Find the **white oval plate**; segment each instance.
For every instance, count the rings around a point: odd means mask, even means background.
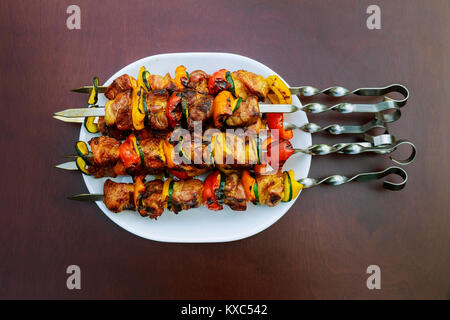
[[[126,230],[134,234],[147,239],[166,242],[224,242],[242,239],[256,234],[269,227],[284,215],[295,201],[285,203],[281,202],[277,207],[257,206],[249,203],[246,212],[235,212],[224,205],[224,210],[217,212],[211,211],[203,207],[180,212],[176,215],[166,210],[157,220],[143,218],[134,211],[125,211],[118,214],[110,212],[102,202],[96,202],[100,209],[113,221]],[[136,77],[141,66],[145,66],[151,73],[163,75],[169,72],[173,75],[175,68],[179,65],[185,65],[189,73],[199,68],[210,74],[220,69],[225,68],[232,71],[244,69],[266,77],[277,73],[261,63],[243,56],[225,53],[176,53],[172,54],[164,54],[147,57],[132,63],[118,71],[103,85],[109,85],[114,79],[123,74],[127,74]],[[296,174],[296,178],[307,177],[312,156],[297,154],[287,161],[283,169],[293,169]],[[83,175],[84,180],[90,193],[103,194],[103,185],[106,178],[98,179],[89,176]],[[295,147],[307,147],[311,145],[311,135],[296,129],[292,142]],[[285,116],[286,121],[301,125],[308,122],[306,114],[301,111]],[[79,139],[86,142],[96,135],[90,134],[82,125]],[[131,182],[131,177],[119,177],[113,180],[119,182]],[[98,104],[103,106],[107,100],[104,96],[100,94]],[[301,106],[298,97],[292,97],[295,105]]]

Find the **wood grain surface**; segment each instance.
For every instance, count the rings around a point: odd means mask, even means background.
[[[0,298],[111,299],[116,298],[184,299],[450,299],[450,234],[449,153],[450,1],[375,1],[381,9],[382,30],[369,30],[366,26],[367,8],[373,1],[84,1],[32,1],[0,0],[0,89],[1,109],[0,126],[3,135],[0,141],[1,204],[0,225]],[[305,191],[286,215],[269,229],[248,239],[229,243],[205,244],[168,244],[141,239],[123,230],[103,215],[96,205],[67,201],[66,196],[87,190],[79,173],[57,171],[53,166],[63,160],[62,155],[72,153],[80,128],[51,119],[58,106],[78,106],[86,103],[87,96],[69,92],[71,88],[86,84],[96,75],[105,80],[122,67],[140,58],[161,53],[194,51],[230,52],[248,56],[273,68],[292,85],[311,85],[321,88],[337,85],[353,88],[403,83],[411,90],[411,96],[400,121],[391,125],[390,130],[397,138],[413,140],[419,151],[416,161],[405,168],[409,174],[408,186],[401,192],[384,192],[379,183],[353,184],[338,188],[320,187]],[[310,177],[319,177],[337,173],[348,174],[381,169],[393,165],[388,156],[319,156],[313,159]],[[67,290],[66,285],[66,267],[73,264],[81,266],[81,290]],[[72,3],[81,7],[81,30],[68,30],[66,9]],[[368,290],[366,268],[373,264],[381,267],[381,290]],[[324,115],[309,118],[320,123],[339,121],[360,123],[368,117]],[[331,137],[313,136],[313,142],[357,141],[351,136]],[[401,157],[409,151],[401,149],[395,154]]]

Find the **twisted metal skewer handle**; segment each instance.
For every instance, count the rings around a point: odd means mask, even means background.
[[[313,145],[307,148],[303,149],[295,149],[294,153],[301,153],[308,154],[313,156],[320,155],[326,155],[334,153],[353,155],[368,152],[372,152],[380,154],[384,154],[393,152],[401,145],[406,144],[411,146],[412,150],[411,154],[407,159],[403,160],[398,160],[391,157],[390,158],[392,161],[398,164],[405,165],[411,163],[415,158],[417,150],[414,144],[409,141],[405,140],[399,140],[394,143],[387,145],[380,145],[374,146],[370,143],[366,142],[354,143],[340,143],[332,145],[325,144],[321,144]]]
[[[405,105],[409,97],[409,90],[404,86],[400,84],[392,84],[386,87],[364,88],[359,88],[352,91],[340,86],[335,86],[322,90],[316,88],[311,86],[307,86],[295,87],[290,88],[290,92],[293,94],[308,97],[320,94],[325,94],[329,96],[338,98],[347,96],[352,94],[360,96],[381,96],[389,93],[396,92],[401,94],[405,97],[402,99],[392,99],[385,96],[385,100],[391,100],[395,102],[400,107]]]
[[[386,123],[379,119],[375,119],[361,126],[357,126],[333,124],[322,127],[320,125],[313,123],[307,123],[301,126],[296,126],[298,125],[288,123],[284,125],[285,130],[299,129],[305,132],[313,134],[314,133],[324,132],[325,131],[331,134],[336,135],[342,134],[365,133],[372,129],[377,128],[383,128],[387,130]]]
[[[386,169],[382,171],[376,172],[364,173],[358,174],[350,178],[342,175],[333,175],[320,180],[317,180],[313,178],[305,178],[297,180],[298,182],[302,184],[304,188],[310,188],[321,184],[325,184],[333,186],[338,186],[353,181],[361,181],[359,182],[370,181],[380,179],[390,174],[395,174],[401,177],[403,181],[399,183],[395,183],[387,180],[383,181],[383,187],[389,190],[396,191],[400,190],[404,188],[408,179],[407,172],[401,168],[393,166]]]

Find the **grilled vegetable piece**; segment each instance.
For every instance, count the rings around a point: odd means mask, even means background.
[[[175,75],[174,82],[176,86],[179,91],[183,90],[188,84],[188,75],[186,71],[186,67],[182,65],[181,65],[177,67],[175,71]]]
[[[77,141],[75,145],[75,149],[78,155],[79,156],[83,158],[88,165],[92,164],[91,163],[89,159],[89,155],[90,153],[89,149],[87,145],[84,141]]]
[[[96,133],[100,131],[98,124],[95,123],[95,121],[96,117],[85,117],[84,121],[83,123],[86,130],[91,133]],[[90,106],[90,108],[96,108],[96,106]]]
[[[99,81],[98,77],[94,77],[93,80],[93,85],[92,90],[90,96],[88,100],[88,104],[90,105],[94,105],[97,103],[98,99],[98,89]]]
[[[223,127],[227,118],[233,113],[232,106],[231,107],[234,98],[231,92],[225,90],[220,92],[213,100],[213,119],[215,127],[219,129]]]
[[[75,162],[78,169],[80,171],[84,174],[86,175],[90,175],[91,174],[88,169],[88,166],[85,160],[81,157],[77,157]]]
[[[290,140],[293,136],[293,131],[291,130],[285,130],[284,127],[284,115],[281,113],[275,113],[271,114],[267,114],[267,124],[270,130],[278,130],[279,136],[279,137],[283,139]]]
[[[227,72],[229,72],[225,69],[221,69],[212,74],[208,81],[208,85],[209,93],[212,95],[214,95],[220,92],[220,91],[227,90],[231,87],[231,85],[227,80]]]
[[[219,198],[224,196],[220,194],[221,178],[221,174],[218,170],[214,172],[210,173],[204,182],[203,192],[202,196],[203,198],[204,204],[208,209],[216,211],[224,209],[219,202]]]
[[[256,181],[254,177],[252,177],[250,173],[246,170],[245,169],[242,173],[242,178],[241,178],[244,191],[246,199],[246,201],[252,202],[252,203],[256,204],[256,200],[255,193],[254,188],[255,190],[255,185]]]
[[[132,114],[133,128],[136,130],[140,130],[144,129],[145,125],[144,121],[146,117],[146,113],[144,109],[144,99],[146,99],[146,96],[144,87],[137,87],[132,90],[131,100],[132,106]]]
[[[169,99],[167,103],[166,112],[166,117],[167,117],[170,128],[174,128],[179,125],[182,117],[182,113],[181,104],[182,101],[181,94],[177,92],[173,92]]]
[[[130,135],[125,142],[120,145],[119,152],[120,158],[126,169],[133,169],[138,167],[141,163],[141,157],[140,152],[137,146],[136,138],[134,135]]]
[[[292,104],[292,96],[289,89],[285,83],[278,77],[276,75],[272,75],[267,78],[266,79],[269,89],[267,96],[272,103],[277,104]]]

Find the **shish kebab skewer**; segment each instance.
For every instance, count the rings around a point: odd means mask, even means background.
[[[85,201],[103,201],[109,210],[116,213],[125,210],[135,210],[142,216],[148,216],[155,219],[167,209],[176,213],[180,211],[198,207],[204,205],[211,210],[222,210],[224,204],[236,211],[246,211],[247,201],[259,205],[276,206],[280,201],[287,202],[295,200],[302,188],[308,188],[322,184],[337,186],[353,181],[369,181],[379,179],[391,174],[399,175],[403,182],[397,183],[389,181],[383,181],[383,187],[390,190],[397,191],[403,189],[407,180],[407,172],[398,167],[390,167],[382,171],[358,174],[350,178],[342,175],[333,175],[320,180],[309,178],[295,180],[294,172],[290,170],[286,172],[279,172],[269,175],[260,175],[252,176],[249,172],[244,170],[241,175],[237,174],[226,175],[218,171],[210,173],[204,181],[193,179],[175,181],[170,178],[164,181],[157,179],[145,183],[142,177],[138,177],[134,183],[116,183],[109,179],[104,183],[103,194],[81,194],[68,197],[72,200]]]
[[[400,84],[393,84],[383,87],[361,88],[350,90],[340,86],[334,86],[321,90],[311,86],[290,87],[278,85],[283,82],[276,76],[270,76],[266,80],[270,88],[275,86],[276,90],[270,90],[266,97],[269,98],[277,96],[279,101],[281,96],[287,96],[288,93],[292,95],[299,95],[305,97],[310,97],[323,94],[336,98],[342,98],[350,95],[365,96],[381,96],[389,93],[396,92],[403,95],[403,99],[389,99],[385,97],[385,100],[389,100],[393,101],[400,107],[405,105],[409,97],[409,90],[404,86]],[[218,82],[224,87],[225,82],[228,82],[231,88],[239,87],[240,88],[253,80],[252,77],[263,77],[243,70],[231,72],[225,69],[221,69],[213,74],[210,78],[212,78],[211,83]],[[150,75],[150,73],[146,73],[146,77],[147,81],[153,83],[155,82],[162,83],[165,79],[170,81],[170,75],[166,74],[164,78],[157,75]],[[93,86],[85,86],[70,90],[74,92],[91,94],[92,90],[95,86],[95,82]],[[177,83],[177,79],[183,79],[186,69],[184,66],[179,66],[175,72],[175,83]],[[108,90],[108,86],[97,86],[98,93],[104,93]],[[315,112],[312,110],[324,109],[317,106],[314,108],[308,107],[303,111]],[[193,75],[197,72],[201,72],[203,77],[207,74],[202,71],[197,70],[192,73]],[[189,74],[186,79],[189,80]]]
[[[292,112],[299,109],[293,105],[287,106],[275,107],[279,104],[288,104],[292,103],[290,90],[277,76],[271,76],[266,79],[253,73],[242,70],[231,73],[224,69],[219,70],[210,77],[202,71],[194,71],[190,79],[184,66],[179,66],[176,71],[175,81],[171,82],[169,73],[166,77],[166,86],[162,86],[162,76],[151,75],[142,67],[137,81],[126,75],[117,78],[106,90],[105,94],[111,100],[119,90],[126,88],[125,84],[140,83],[150,90],[154,85],[158,88],[167,88],[171,87],[179,90],[189,88],[202,91],[209,91],[212,95],[224,90],[230,90],[236,98],[246,98],[251,95],[256,96],[261,101],[267,98],[274,104],[269,106],[261,105],[261,112],[268,113]],[[302,87],[296,88],[296,92],[301,92],[307,96],[323,93],[335,97],[341,97],[351,94],[372,96],[385,94],[391,92],[401,92],[405,98],[401,100],[395,100],[385,97],[385,102],[373,105],[355,105],[343,103],[330,107],[315,103],[305,105],[300,110],[316,113],[333,110],[343,113],[356,112],[381,112],[395,108],[394,114],[384,114],[379,116],[383,122],[391,122],[396,120],[400,117],[399,107],[405,105],[409,95],[408,89],[400,85],[393,85],[381,88],[362,88],[351,91],[341,87],[333,87],[320,91],[311,87]],[[93,116],[102,115],[106,112],[100,110],[94,111],[83,109],[73,109],[57,113],[54,117],[62,121],[71,122],[70,118],[63,117],[75,117],[74,122],[80,122],[80,116],[92,115]],[[333,134],[343,133],[340,127],[333,125],[322,129],[315,124],[302,126],[301,130],[312,133],[325,130]],[[98,79],[94,84],[90,99],[93,103],[98,94]],[[154,81],[155,77],[161,79]],[[192,85],[192,79],[196,79]]]
[[[124,175],[162,174],[167,169],[172,174],[182,179],[199,175],[214,168],[227,172],[235,171],[243,168],[259,172],[267,163],[273,168],[282,167],[285,161],[293,155],[299,153],[314,155],[324,155],[333,153],[348,154],[358,154],[368,152],[383,154],[395,151],[400,145],[407,144],[412,147],[411,156],[405,160],[397,160],[391,157],[395,163],[404,165],[413,161],[416,153],[415,147],[410,142],[403,140],[395,141],[393,136],[387,135],[377,136],[378,142],[341,143],[332,145],[320,144],[301,149],[293,147],[289,141],[269,138],[263,140],[261,136],[254,134],[250,136],[241,136],[234,134],[220,132],[212,135],[204,141],[205,137],[199,135],[195,137],[176,141],[171,141],[170,135],[163,137],[150,136],[139,139],[131,134],[123,144],[114,138],[101,136],[94,138],[89,141],[91,152],[84,141],[78,141],[75,146],[78,155],[76,161],[60,164],[55,167],[67,170],[79,170],[85,174],[92,175],[97,178]]]

